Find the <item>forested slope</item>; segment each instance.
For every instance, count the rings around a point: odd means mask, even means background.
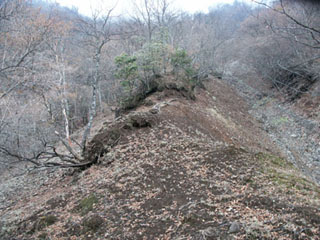
[[[0,1],[0,159],[1,163],[0,206],[0,238],[5,239],[280,239],[317,239],[320,234],[320,194],[318,185],[320,180],[320,84],[319,77],[320,7],[316,1],[275,1],[271,6],[261,2],[254,7],[239,2],[210,9],[209,13],[188,14],[174,9],[168,1],[147,1],[134,5],[136,10],[130,16],[116,17],[112,8],[93,11],[91,16],[83,16],[76,11],[40,1]]]

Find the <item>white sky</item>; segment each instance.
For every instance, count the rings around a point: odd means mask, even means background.
[[[124,14],[132,9],[132,0],[52,0],[59,3],[60,5],[70,7],[76,7],[80,13],[89,16],[91,15],[91,9],[95,9],[97,7],[102,6],[107,9],[109,9],[117,4],[114,12],[116,15],[120,14]],[[221,4],[228,3],[233,3],[235,0],[171,0],[172,4],[176,9],[180,9],[188,12],[193,13],[201,11],[204,12],[208,12],[208,8],[214,6]],[[249,3],[251,0],[243,0]]]

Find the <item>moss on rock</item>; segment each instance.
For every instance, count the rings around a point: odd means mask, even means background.
[[[41,216],[35,221],[32,228],[29,232],[29,234],[33,234],[35,232],[40,231],[51,225],[52,225],[58,221],[58,218],[55,216],[51,214],[48,215],[42,216]]]
[[[81,200],[78,206],[78,208],[82,215],[86,215],[89,212],[93,210],[94,204],[98,203],[98,199],[94,194],[90,194],[90,195]]]

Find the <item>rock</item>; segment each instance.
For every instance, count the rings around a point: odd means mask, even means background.
[[[128,116],[127,122],[133,126],[133,127],[138,128],[151,127],[153,124],[153,118],[149,115],[151,114],[143,113],[138,113],[136,114],[135,114]]]
[[[207,237],[216,237],[220,234],[218,233],[217,233],[216,229],[212,227],[208,227],[207,229],[201,230],[200,231],[201,235]],[[200,238],[203,239],[207,239],[205,238]]]
[[[98,231],[98,230],[104,222],[104,219],[100,216],[97,214],[95,214],[91,216],[84,219],[82,224],[83,224],[85,232],[90,232],[88,231],[94,232]]]
[[[239,232],[241,228],[241,224],[238,222],[232,222],[231,224],[228,232],[231,233],[235,233]]]
[[[147,106],[153,106],[155,104],[152,100],[148,99],[147,98],[144,102],[144,105]]]
[[[312,131],[316,128],[316,124],[312,122],[309,120],[304,120],[302,123],[305,128],[310,131]]]
[[[307,226],[308,223],[307,222],[304,218],[300,218],[302,219],[298,220],[298,224],[303,226]]]
[[[155,108],[153,108],[148,111],[153,114],[158,114],[159,112],[159,110]]]
[[[164,147],[167,146],[168,142],[166,141],[161,141],[160,143],[160,147]]]

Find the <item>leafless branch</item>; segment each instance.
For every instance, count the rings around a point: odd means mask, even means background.
[[[76,159],[79,161],[82,161],[83,160],[81,156],[75,151],[63,137],[56,131],[55,133],[58,137],[59,139],[66,148],[75,158]]]
[[[268,4],[265,3],[260,1],[252,0],[251,1],[253,2],[260,5],[267,7],[267,8],[272,10],[276,12],[284,15],[288,18],[294,22],[298,25],[306,29],[308,29],[319,34],[320,34],[320,30],[315,28],[311,26],[309,26],[303,23],[291,15],[287,12],[283,2],[283,0],[279,0],[281,7],[281,9],[277,9]]]

